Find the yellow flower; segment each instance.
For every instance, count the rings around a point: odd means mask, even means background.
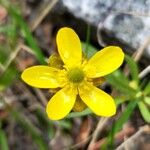
[[[26,69],[22,74],[22,79],[28,84],[34,87],[41,88],[61,88],[49,101],[47,105],[46,110],[49,118],[53,120],[58,120],[64,118],[73,108],[75,104],[77,96],[81,99],[83,103],[87,105],[96,115],[101,116],[113,116],[116,112],[116,106],[114,101],[112,97],[103,91],[93,85],[93,80],[106,75],[112,72],[118,68],[122,63],[124,58],[124,54],[120,48],[115,46],[109,46],[99,51],[90,59],[85,61],[82,57],[82,52],[80,40],[76,33],[71,28],[64,27],[58,31],[56,40],[59,54],[64,64],[63,68],[61,69],[53,67],[40,65],[31,67]]]

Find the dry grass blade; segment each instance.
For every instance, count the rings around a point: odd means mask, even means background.
[[[45,3],[42,3],[39,9],[43,9],[42,10],[39,15],[39,13],[37,13],[36,17],[31,24],[31,31],[34,31],[37,27],[42,21],[45,17],[55,5],[59,0],[50,0],[47,4],[47,0]]]
[[[9,66],[16,57],[21,48],[21,45],[19,44],[16,49],[12,52],[8,60],[7,59],[7,63],[4,65],[4,69],[3,72],[5,72]]]
[[[139,78],[143,78],[144,77],[149,73],[150,73],[150,65],[148,66],[141,72],[140,71]]]
[[[3,66],[0,62],[0,69],[3,74],[8,68],[12,62],[17,56],[17,55],[21,49],[25,50],[30,53],[33,54],[33,51],[27,46],[23,44],[18,44],[18,46],[16,48],[11,54],[8,60],[7,59],[7,63],[4,65]]]
[[[143,54],[145,49],[150,43],[150,37],[148,37],[145,41],[143,45],[141,45],[141,47],[137,50],[138,51],[134,53],[133,56],[133,57],[136,62],[139,61]]]

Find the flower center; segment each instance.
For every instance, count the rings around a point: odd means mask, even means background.
[[[74,83],[80,83],[84,78],[84,72],[79,68],[73,68],[69,70],[67,76],[69,80],[70,81]]]

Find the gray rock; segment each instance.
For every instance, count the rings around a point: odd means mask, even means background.
[[[132,49],[136,50],[147,41],[148,38],[150,38],[150,17],[145,17],[135,16],[124,14],[117,14],[113,15],[109,15],[105,20],[101,26],[99,26],[99,33],[98,33],[101,38],[102,42],[109,44],[114,44],[118,42],[112,41],[108,38],[113,36],[116,40],[128,46]],[[146,50],[146,55],[150,56],[150,47],[148,46]],[[101,34],[104,33],[106,34]]]
[[[80,18],[96,27],[100,24],[100,29],[98,34],[101,36],[101,42],[108,44],[114,44],[118,43],[120,45],[125,45],[135,50],[139,48],[143,43],[150,35],[150,0],[125,0],[127,1],[121,0],[88,0],[62,0],[63,5],[67,8],[69,12],[78,18]],[[150,46],[145,50],[148,55],[150,58]],[[101,34],[101,33],[105,33],[106,34]]]

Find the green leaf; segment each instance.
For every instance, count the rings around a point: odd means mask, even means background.
[[[9,150],[9,148],[6,135],[4,131],[1,129],[0,130],[0,149],[3,150]]]
[[[97,51],[97,49],[93,46],[90,44],[88,44],[88,54],[86,51],[87,44],[84,42],[80,43],[82,44],[82,49],[84,53],[85,55],[86,53],[87,58],[91,58]]]
[[[130,69],[130,72],[133,80],[137,81],[137,84],[139,82],[138,71],[138,67],[137,63],[132,59],[134,58],[129,57],[131,56],[125,55],[125,59]]]
[[[144,101],[146,104],[150,106],[150,97],[146,97],[148,96],[144,97]]]
[[[57,121],[57,122],[63,129],[70,130],[72,129],[72,125],[70,121],[71,120],[65,119],[63,120]]]
[[[119,119],[116,120],[116,123],[115,121],[110,132],[107,138],[107,142],[105,144],[102,148],[103,149],[107,149],[107,147],[109,144],[111,148],[109,149],[113,148],[113,142],[115,134],[120,130],[121,130],[124,124],[129,118],[133,112],[135,108],[137,105],[138,100],[134,100],[132,101],[128,104],[126,108],[123,112]]]
[[[117,106],[117,107],[121,104],[125,102],[126,100],[120,97],[115,97],[114,100]]]
[[[144,120],[148,123],[150,123],[150,112],[147,106],[143,101],[139,101],[138,103],[139,109]]]
[[[127,78],[122,74],[120,70],[116,70],[116,71],[106,76],[107,82],[109,83],[114,87],[120,91],[126,94],[128,94],[132,96],[135,95],[136,91],[129,86],[129,82]]]
[[[129,80],[128,79],[120,69],[117,69],[117,70],[113,72],[113,74],[117,79],[118,77],[118,81],[122,82],[124,85],[128,86],[129,84]]]
[[[144,92],[145,96],[146,95],[150,94],[150,83],[149,81],[145,88],[143,92]]]
[[[89,48],[90,38],[91,30],[89,29],[91,29],[89,24],[88,23],[87,28],[86,39],[85,52],[86,56],[88,56]]]
[[[91,110],[87,108],[88,109],[83,110],[85,111],[79,112],[73,112],[69,114],[66,118],[70,118],[69,119],[71,118],[80,117],[86,116],[92,113],[92,111]]]

